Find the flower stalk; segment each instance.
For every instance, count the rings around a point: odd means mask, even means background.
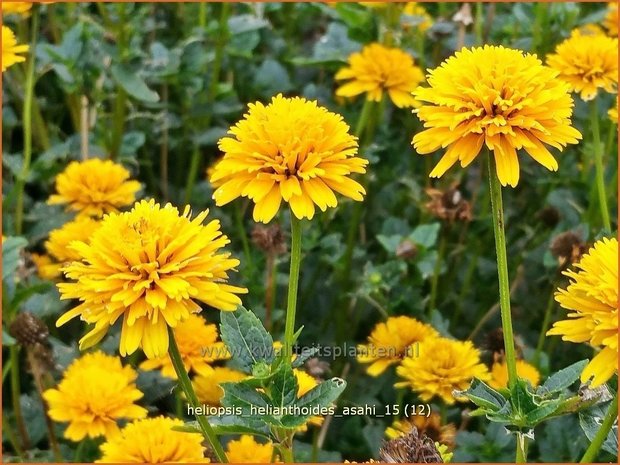
[[[291,211],[291,250],[290,267],[288,291],[286,316],[284,342],[283,348],[285,359],[289,365],[291,362],[293,343],[297,302],[299,278],[301,258],[301,220],[297,219]]]
[[[173,329],[168,326],[169,344],[169,354],[176,373],[178,377],[178,381],[186,396],[190,404],[194,409],[198,408],[200,404],[194,390],[182,360],[175,338]],[[218,459],[222,463],[227,463],[227,457],[213,429],[204,415],[195,415],[204,436],[213,450]]]
[[[595,98],[590,103],[590,116],[592,131],[594,150],[594,157],[596,177],[596,181],[598,196],[598,201],[604,228],[609,232],[611,231],[611,224],[607,200],[604,175],[603,156],[604,149],[601,142],[599,123],[598,119],[599,119],[597,99]]]

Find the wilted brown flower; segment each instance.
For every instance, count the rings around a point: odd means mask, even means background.
[[[583,254],[587,252],[588,248],[587,244],[581,239],[580,235],[572,231],[567,231],[556,236],[552,241],[550,245],[550,250],[553,256],[557,258],[559,267],[563,269],[578,261]]]
[[[256,225],[253,229],[251,234],[252,242],[259,248],[269,255],[279,255],[285,253],[287,249],[283,232],[279,224],[275,223],[268,226]]]
[[[411,431],[406,435],[383,443],[380,449],[379,454],[380,461],[388,463],[443,463],[441,456],[432,439],[424,434],[419,434],[417,428],[413,427]]]
[[[408,259],[412,259],[416,257],[418,250],[416,245],[413,241],[409,239],[405,239],[397,246],[396,251],[396,257],[407,260]]]
[[[463,198],[462,192],[458,189],[458,184],[453,184],[449,189],[445,190],[430,188],[426,189],[426,193],[430,196],[430,202],[426,203],[426,208],[430,211],[432,215],[440,219],[445,220],[452,224],[455,221],[462,221],[466,222],[471,221],[472,217],[471,206],[469,202]]]
[[[330,364],[326,361],[321,360],[316,357],[312,357],[306,361],[305,366],[306,372],[316,379],[321,380],[325,379],[325,375],[329,372],[330,368]]]
[[[385,434],[390,439],[394,439],[408,434],[412,429],[416,428],[419,434],[424,434],[434,441],[442,444],[446,446],[450,449],[454,447],[456,432],[455,424],[449,423],[442,425],[441,421],[441,417],[437,412],[432,412],[429,416],[421,415],[414,415],[394,421],[392,425],[386,429]]]

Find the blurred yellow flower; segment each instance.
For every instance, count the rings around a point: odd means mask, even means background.
[[[545,67],[536,56],[498,46],[487,46],[461,50],[430,72],[428,80],[430,87],[419,88],[413,93],[417,100],[430,103],[415,110],[426,129],[415,135],[412,142],[418,153],[429,154],[441,148],[448,148],[443,157],[429,176],[440,177],[459,160],[464,168],[475,159],[484,145],[492,151],[497,165],[497,174],[502,185],[516,186],[519,180],[519,165],[517,150],[523,149],[535,160],[553,172],[558,169],[558,164],[544,144],[548,144],[561,150],[567,143],[577,143],[582,135],[570,125],[573,104],[568,85],[556,78],[557,72]]]
[[[75,211],[80,215],[95,216],[99,217],[110,212],[116,212],[120,208],[132,204],[135,200],[135,194],[140,188],[140,183],[136,181],[127,181],[131,174],[124,167],[111,161],[94,158],[79,162],[75,161],[69,163],[65,170],[56,177],[56,188],[57,194],[51,195],[48,201],[49,204],[67,204],[67,209]]]
[[[186,372],[209,375],[213,370],[211,364],[215,361],[230,358],[230,354],[223,342],[217,340],[219,335],[216,324],[209,324],[199,315],[191,314],[187,319],[178,323],[174,330],[175,338]],[[161,369],[162,375],[177,380],[177,375],[168,354],[158,358],[147,359],[140,364],[140,368],[144,370]]]
[[[224,393],[219,384],[229,382],[237,382],[247,378],[247,375],[239,371],[225,367],[213,367],[212,371],[208,373],[204,372],[195,376],[192,381],[197,396],[200,402],[205,405],[220,406],[220,400]]]
[[[174,431],[173,427],[183,426],[183,421],[160,416],[158,417],[134,421],[123,428],[121,434],[109,439],[99,447],[103,455],[96,463],[207,463],[211,461],[205,457],[205,448],[202,444],[203,438],[202,434]]]
[[[58,422],[70,422],[63,436],[73,441],[80,441],[87,436],[93,438],[101,436],[112,437],[120,432],[116,422],[121,419],[132,419],[143,418],[148,414],[146,409],[133,403],[144,396],[136,387],[137,373],[128,365],[122,366],[120,358],[99,352],[87,354],[76,360],[67,368],[57,388],[46,390],[42,395],[49,405],[49,417]]]
[[[3,15],[14,14],[24,15],[28,14],[32,7],[33,3],[31,2],[21,2],[3,1],[1,8]],[[4,43],[4,36],[3,41]]]
[[[609,35],[616,37],[618,36],[618,6],[617,2],[609,2],[608,5],[608,11],[606,16],[604,20],[604,26],[607,30]]]
[[[617,124],[618,122],[618,102],[616,99],[615,106],[608,110],[608,114],[610,118],[613,122]]]
[[[272,463],[272,457],[274,457],[275,450],[273,445],[270,441],[265,443],[259,443],[250,435],[241,435],[238,440],[232,440],[227,443],[226,455],[230,463]]]
[[[505,361],[497,362],[496,360],[491,367],[491,377],[488,381],[488,385],[496,389],[507,388],[508,384],[508,369]],[[517,360],[516,365],[517,375],[521,378],[526,379],[534,387],[538,386],[540,379],[540,374],[536,367],[522,360]]]
[[[399,363],[407,354],[408,350],[416,351],[412,344],[418,343],[430,337],[440,336],[434,328],[415,319],[407,316],[388,317],[385,322],[379,323],[374,327],[368,339],[368,344],[358,346],[358,352],[357,359],[359,363],[370,363],[366,373],[375,377],[380,375],[391,365]]]
[[[306,372],[302,370],[298,369],[294,369],[293,372],[298,384],[297,398],[301,398],[302,396],[306,394],[314,388],[319,384],[317,380],[312,376]],[[314,416],[309,418],[308,423],[303,425],[297,430],[304,433],[307,429],[307,425],[319,426],[324,422],[324,418],[320,416]]]
[[[443,425],[441,423],[441,414],[432,411],[429,416],[423,415],[414,415],[394,421],[391,426],[386,429],[385,434],[390,439],[394,439],[406,435],[415,427],[421,433],[427,436],[433,440],[445,444],[449,449],[454,446],[456,431],[454,424],[450,423]]]
[[[425,78],[421,69],[415,65],[412,57],[402,49],[383,46],[377,42],[366,46],[359,52],[353,53],[348,59],[348,66],[339,70],[335,76],[336,80],[349,80],[335,91],[338,97],[353,97],[365,93],[368,100],[379,102],[386,91],[393,103],[399,108],[410,107],[419,105],[411,94]]]
[[[200,212],[192,221],[189,206],[181,213],[169,203],[162,207],[153,200],[137,202],[130,212],[109,214],[104,217],[99,228],[92,235],[90,243],[74,242],[70,245],[82,259],[72,262],[63,269],[67,278],[76,282],[58,284],[62,299],[78,299],[81,303],[59,318],[56,325],[61,326],[76,316],[96,326],[80,340],[80,348],[87,348],[99,342],[119,317],[123,316],[119,351],[122,356],[130,354],[141,347],[149,359],[164,356],[168,349],[168,326],[173,328],[193,314],[202,311],[196,300],[221,310],[233,311],[242,303],[236,294],[245,293],[246,289],[227,285],[228,272],[239,264],[238,260],[230,257],[230,253],[216,253],[230,241],[221,233],[218,219],[202,225],[209,211]]]
[[[419,394],[420,399],[426,402],[438,395],[449,406],[462,399],[453,397],[453,390],[466,390],[474,377],[485,381],[490,377],[487,368],[480,360],[480,353],[470,341],[459,341],[442,338],[428,338],[419,344],[419,354],[411,354],[405,358],[397,369],[397,375],[406,381],[396,383],[396,387],[409,387]]]
[[[2,72],[6,71],[6,69],[16,63],[25,62],[25,57],[19,55],[25,53],[29,50],[29,45],[18,45],[13,31],[4,25],[2,27]]]
[[[546,335],[560,335],[564,341],[579,343],[587,342],[594,347],[601,349],[585,368],[581,376],[582,383],[592,379],[591,386],[597,387],[609,380],[618,371],[618,242],[616,238],[604,238],[596,243],[574,266],[576,270],[568,270],[563,273],[570,278],[570,283],[566,289],[558,289],[556,300],[564,308],[569,310],[568,319],[556,322]]]
[[[318,105],[316,101],[308,101],[300,97],[288,98],[278,95],[266,106],[259,102],[249,105],[249,111],[244,118],[229,130],[230,135],[219,140],[219,147],[225,155],[217,165],[210,179],[212,183],[221,183],[213,195],[218,206],[225,205],[240,196],[249,197],[255,204],[253,215],[255,221],[267,223],[277,214],[282,200],[289,203],[293,214],[298,218],[313,218],[315,211],[315,204],[323,211],[338,204],[334,191],[361,202],[366,190],[348,176],[353,173],[364,173],[367,160],[356,157],[357,143],[355,138],[348,133],[349,128],[340,115],[335,114]]]
[[[417,22],[417,29],[424,32],[430,28],[433,24],[433,20],[424,7],[420,3],[416,2],[407,2],[402,12],[406,15],[417,17],[421,18],[421,21]]]
[[[618,39],[595,33],[575,30],[570,37],[558,45],[555,50],[555,54],[547,55],[547,64],[559,73],[559,78],[567,82],[573,91],[580,94],[581,98],[586,101],[595,99],[599,88],[603,89],[607,92],[613,93],[617,91],[618,75]]]
[[[49,238],[45,243],[47,255],[37,255],[33,254],[33,260],[35,263],[39,276],[45,279],[55,279],[62,275],[61,269],[64,263],[80,259],[80,255],[73,249],[68,246],[74,241],[88,242],[90,238],[99,225],[99,222],[89,217],[79,216],[77,218],[50,232]]]

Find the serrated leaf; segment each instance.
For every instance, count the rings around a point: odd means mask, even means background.
[[[582,360],[571,365],[553,374],[538,388],[537,393],[540,395],[545,395],[548,393],[558,392],[567,388],[579,379],[580,376],[588,362],[588,360]]]
[[[154,103],[159,101],[159,95],[148,87],[144,80],[128,67],[122,64],[115,64],[111,66],[111,74],[117,84],[121,87],[131,96],[141,101],[149,103]]]
[[[300,409],[310,411],[318,408],[327,407],[333,403],[340,395],[346,387],[346,381],[340,378],[332,378],[321,383],[297,400],[294,405]],[[291,428],[297,427],[303,424],[312,415],[284,415],[281,419],[281,423],[284,427]]]
[[[233,360],[239,365],[240,369],[248,373],[252,373],[252,367],[259,362],[272,363],[274,357],[273,340],[271,336],[265,329],[260,321],[254,313],[241,306],[234,312],[222,312],[220,328],[222,339],[231,352]]]
[[[582,429],[590,441],[593,439],[598,432],[604,419],[610,404],[609,403],[604,406],[597,406],[585,411],[579,412],[579,421]],[[609,432],[602,446],[604,450],[614,455],[618,455],[618,425],[616,420],[616,423]]]
[[[498,392],[479,379],[474,378],[470,386],[467,390],[454,392],[456,396],[466,397],[476,405],[486,412],[497,412],[507,403],[507,399],[505,398]]]
[[[533,427],[546,419],[554,414],[561,405],[561,399],[555,399],[549,401],[543,402],[540,406],[533,410],[527,413],[525,420],[528,426]]]
[[[304,348],[301,353],[296,356],[292,363],[292,367],[295,368],[301,367],[307,360],[311,358],[320,351],[320,348],[316,347],[310,348]]]
[[[253,387],[242,382],[237,383],[228,382],[220,384],[224,392],[221,403],[224,407],[240,407],[245,410],[249,411],[252,407],[269,408],[271,404],[269,398],[263,393],[259,392]]]
[[[284,407],[289,406],[294,404],[297,398],[298,383],[290,365],[288,364],[283,364],[273,377],[271,385],[271,398],[274,406]]]
[[[527,414],[539,407],[535,400],[535,394],[530,389],[530,385],[526,380],[519,378],[512,389],[510,398],[515,415],[519,417],[519,422],[524,421]],[[516,426],[522,426],[521,424]]]
[[[6,237],[2,243],[2,277],[3,281],[9,277],[14,275],[19,265],[20,259],[20,252],[27,244],[27,240],[22,237]]]
[[[245,416],[225,415],[213,416],[209,418],[209,422],[212,426],[216,434],[250,434],[269,438],[269,430],[262,418],[258,418]]]

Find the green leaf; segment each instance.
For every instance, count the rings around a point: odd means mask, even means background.
[[[469,388],[464,391],[455,391],[455,396],[459,396],[466,397],[486,413],[490,411],[495,412],[499,411],[507,403],[507,399],[505,398],[498,392],[479,379],[474,378]]]
[[[297,400],[294,405],[303,411],[311,411],[315,409],[328,407],[339,397],[346,387],[346,381],[340,378],[332,378],[321,383]],[[285,415],[281,417],[281,422],[284,427],[290,428],[294,428],[303,424],[312,415]]]
[[[155,92],[148,88],[144,80],[133,71],[125,65],[121,64],[115,64],[111,66],[111,73],[116,83],[120,86],[131,96],[141,101],[149,103],[154,103],[159,101],[159,95]]]
[[[292,363],[292,367],[295,368],[301,367],[307,360],[311,358],[320,351],[320,347],[313,347],[309,348],[303,348],[301,352],[295,358]]]
[[[537,394],[544,395],[550,393],[562,391],[570,386],[579,379],[580,376],[588,362],[588,360],[582,360],[571,365],[551,375],[537,390]]]
[[[239,365],[240,369],[248,373],[252,373],[252,367],[259,362],[272,363],[274,357],[273,340],[271,336],[265,329],[260,321],[254,313],[241,306],[234,312],[222,312],[220,328],[222,339],[231,352],[233,360]]]
[[[27,244],[27,240],[22,237],[6,237],[2,243],[2,277],[3,281],[14,275],[19,265],[20,259],[20,252]]]
[[[220,416],[213,416],[209,418],[209,422],[212,426],[216,434],[251,434],[264,437],[269,439],[269,430],[264,421],[261,419],[249,416],[222,415]]]
[[[600,405],[579,413],[579,421],[582,429],[590,441],[592,440],[599,430],[604,419],[610,404],[608,403],[603,406]],[[614,455],[614,456],[618,454],[618,424],[616,423],[609,432],[602,446],[604,450]]]
[[[15,344],[16,340],[6,331],[4,327],[2,329],[2,346],[11,346]]]
[[[409,237],[417,244],[427,248],[431,248],[436,244],[440,227],[440,223],[431,223],[433,224],[420,225],[415,228]]]
[[[561,404],[561,399],[554,399],[552,400],[543,402],[540,406],[533,410],[527,413],[525,420],[528,426],[533,427],[548,418],[552,416],[557,410]]]
[[[286,407],[294,404],[297,398],[298,385],[297,380],[289,364],[283,364],[274,376],[271,385],[271,398],[274,406]]]

